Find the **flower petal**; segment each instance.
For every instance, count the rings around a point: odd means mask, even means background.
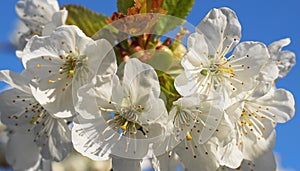
[[[127,95],[131,95],[132,101],[139,103],[139,101],[143,99],[144,96],[154,97],[158,98],[160,94],[160,86],[157,75],[153,68],[149,65],[141,62],[137,59],[133,58],[128,61],[127,62],[125,66],[124,73],[124,78],[122,84]]]
[[[8,163],[12,166],[14,170],[20,171],[29,169],[33,169],[37,167],[41,161],[41,159],[39,149],[33,141],[33,134],[27,133],[27,134],[16,132],[11,135],[9,140],[7,144],[6,158]]]
[[[112,45],[106,40],[105,39],[101,39],[94,42],[90,42],[90,43],[86,45],[86,47],[81,53],[86,55],[88,57],[87,62],[86,64],[82,64],[82,66],[78,67],[78,69],[73,79],[72,84],[73,98],[74,104],[76,104],[77,98],[77,92],[79,88],[88,83],[90,83],[93,78],[95,74],[97,74],[96,78],[95,78],[97,82],[97,85],[102,86],[99,84],[105,84],[111,82],[113,76],[116,72],[117,68],[116,63],[116,58],[113,49]],[[105,89],[106,92],[110,89]]]
[[[141,164],[142,160],[127,159],[125,158],[115,156],[111,156],[112,158],[112,169],[115,171],[141,171]]]
[[[241,27],[236,15],[231,9],[227,8],[222,8],[218,9],[212,9],[205,17],[197,27],[196,31],[204,35],[208,46],[208,54],[210,55],[214,55],[218,52],[219,53],[224,53],[226,54],[231,51],[232,48],[237,44],[241,37]]]
[[[72,152],[71,133],[70,129],[63,119],[53,119],[47,122],[52,122],[52,126],[51,124],[52,129],[48,138],[46,137],[42,137],[41,136],[40,141],[37,141],[38,145],[42,146],[41,154],[43,158],[53,160],[58,162],[61,161],[68,155]],[[40,143],[42,143],[42,144],[38,144]]]
[[[72,94],[72,90],[70,87],[63,91],[59,90],[57,90],[57,87],[63,87],[65,83],[61,82],[58,82],[58,84],[51,83],[51,84],[46,80],[41,80],[38,84],[34,83],[30,85],[32,93],[36,100],[52,115],[59,118],[67,118],[71,117],[75,114],[75,110],[73,105]]]
[[[244,42],[239,44],[236,48],[233,53],[233,56],[229,59],[229,63],[231,66],[235,75],[234,77],[230,79],[230,80],[235,88],[236,87],[237,91],[242,91],[249,90],[253,88],[253,82],[255,78],[260,72],[262,68],[266,63],[269,57],[269,55],[266,47],[264,44],[257,42]]]
[[[9,85],[22,91],[26,93],[30,93],[31,91],[29,86],[28,85],[30,81],[30,79],[25,78],[21,75],[20,75],[8,70],[1,70],[0,73],[0,80],[5,82],[9,84]]]
[[[51,35],[52,32],[58,27],[65,24],[66,20],[67,20],[68,12],[66,9],[63,9],[59,11],[54,13],[52,17],[52,21],[49,23],[47,23],[42,31],[42,35],[45,36]]]
[[[279,70],[280,70],[279,75],[281,78],[285,77],[286,75],[296,63],[295,57],[295,53],[287,50],[283,51],[282,52],[282,48],[290,44],[290,39],[288,38],[284,39],[282,39],[278,41],[276,41],[270,44],[268,47],[270,54],[272,60],[276,62]]]
[[[0,104],[1,117],[1,121],[9,127],[20,127],[26,132],[31,126],[29,125],[31,120],[30,116],[34,116],[33,112],[30,110],[27,111],[26,109],[29,105],[31,102],[32,96],[17,89],[11,89],[1,93],[0,96],[1,103]]]
[[[43,1],[35,0],[21,0],[23,1],[18,1],[15,8],[16,12],[19,17],[32,31],[36,31],[41,33],[41,30],[46,23],[50,22],[52,17],[53,13],[59,11],[59,6],[57,0],[47,0]]]

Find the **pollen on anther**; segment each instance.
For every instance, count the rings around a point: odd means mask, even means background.
[[[41,64],[37,64],[37,68],[40,68],[41,66]]]

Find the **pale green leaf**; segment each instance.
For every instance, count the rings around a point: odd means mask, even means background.
[[[68,15],[66,23],[68,25],[75,25],[79,27],[87,36],[91,37],[103,27],[107,24],[106,21],[106,19],[107,17],[101,14],[97,14],[97,13],[86,8],[82,6],[74,5],[65,5],[67,6],[63,6],[68,10]]]

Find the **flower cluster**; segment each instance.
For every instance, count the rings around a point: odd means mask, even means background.
[[[17,2],[16,9],[21,21],[25,24],[27,29],[18,35],[18,56],[21,60],[25,69],[20,75],[8,70],[0,70],[0,79],[8,83],[12,88],[1,93],[0,100],[1,121],[7,126],[9,141],[7,148],[7,160],[14,170],[51,170],[51,162],[64,160],[74,149],[83,155],[95,160],[112,160],[113,170],[140,170],[143,158],[151,156],[154,170],[171,170],[179,164],[184,168],[191,171],[198,170],[208,171],[215,170],[275,170],[276,166],[272,152],[275,142],[275,127],[277,123],[283,123],[291,119],[295,112],[293,95],[286,90],[276,88],[275,80],[284,77],[295,63],[295,54],[289,51],[281,51],[281,48],[289,44],[290,39],[284,39],[273,43],[268,47],[262,43],[252,41],[239,43],[241,36],[241,26],[235,13],[229,8],[212,9],[197,26],[194,33],[189,35],[186,53],[180,53],[180,74],[174,74],[172,85],[177,98],[171,101],[171,106],[166,105],[169,98],[163,88],[166,84],[160,77],[161,72],[150,63],[145,62],[145,56],[133,58],[127,54],[120,62],[114,50],[115,42],[110,42],[103,37],[97,40],[88,37],[79,27],[65,24],[68,13],[65,9],[61,10],[55,0],[40,1],[34,0],[25,0]],[[166,47],[168,40],[158,46],[156,50]],[[131,47],[134,46],[134,39],[130,39]],[[134,47],[138,52],[142,50]]]

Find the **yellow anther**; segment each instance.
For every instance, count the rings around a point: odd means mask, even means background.
[[[251,126],[253,125],[249,118],[245,115],[244,116],[244,117],[248,125]]]
[[[223,68],[219,68],[219,71],[225,72],[230,74],[234,72],[234,70],[233,69]]]
[[[128,121],[127,121],[121,126],[119,127],[124,131],[127,129]]]
[[[39,115],[35,115],[29,122],[30,124],[34,124],[39,118]]]
[[[69,73],[72,77],[74,74],[74,70],[70,70]]]
[[[41,66],[41,64],[37,64],[37,68],[40,68]]]
[[[56,82],[50,79],[48,81],[49,83],[53,83]]]
[[[189,130],[186,134],[186,139],[188,140],[192,140],[192,135],[191,137]]]
[[[59,81],[62,79],[59,77],[56,79]]]

